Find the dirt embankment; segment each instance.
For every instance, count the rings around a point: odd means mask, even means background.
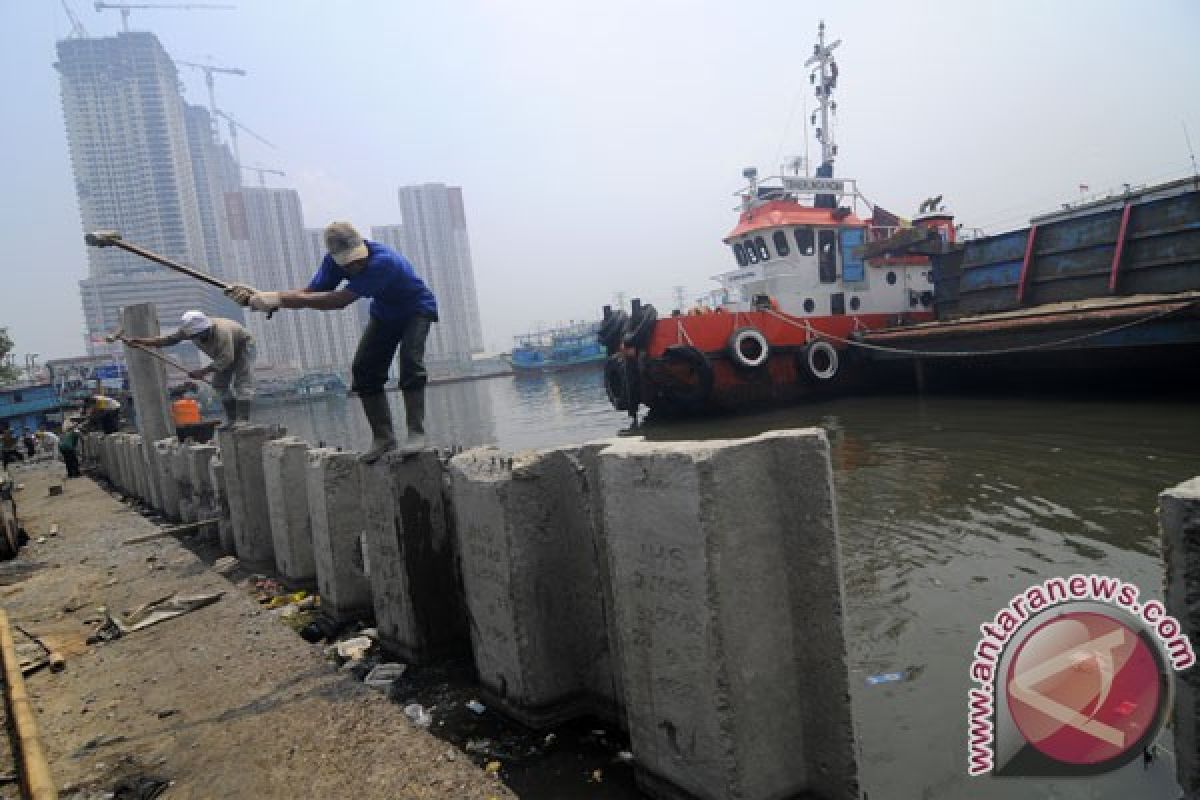
[[[309,798],[512,798],[508,789],[449,745],[412,725],[401,708],[328,664],[319,645],[308,644],[171,537],[126,546],[125,541],[159,529],[88,479],[61,481],[62,465],[18,467],[16,478],[26,487],[17,496],[21,519],[32,540],[15,561],[0,565],[0,602],[14,622],[67,655],[65,672],[42,670],[26,677],[52,772],[65,797],[106,797],[124,777],[151,776],[172,781],[165,798],[252,798],[262,800]],[[101,619],[100,606],[121,612],[175,593],[225,592],[214,604],[108,642],[87,646],[84,641]],[[48,496],[50,483],[63,483],[63,495]]]

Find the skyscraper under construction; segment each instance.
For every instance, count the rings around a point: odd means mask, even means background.
[[[177,69],[157,38],[149,32],[123,32],[108,38],[71,37],[57,43],[62,104],[83,230],[116,229],[129,239],[173,259],[205,269],[205,265],[222,266],[209,255],[217,249],[214,209],[206,219],[212,231],[206,245],[205,201],[211,205],[214,177],[206,173],[198,176],[195,169],[217,168],[220,149],[207,126],[212,151],[194,152],[193,142],[204,136],[204,120],[194,111],[189,137],[189,112],[180,94]],[[170,326],[185,309],[198,309],[225,317],[235,313],[218,289],[165,270],[114,248],[87,248],[89,275],[80,285],[90,353],[104,352],[103,334],[116,328],[120,307],[139,302],[156,302],[163,325]]]

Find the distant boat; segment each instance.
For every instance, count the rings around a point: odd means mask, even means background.
[[[597,338],[600,322],[575,323],[564,327],[536,331],[517,336],[512,353],[508,360],[516,373],[522,374],[553,372],[602,365],[606,358],[606,351]]]

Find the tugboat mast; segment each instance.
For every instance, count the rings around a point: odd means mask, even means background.
[[[815,93],[819,104],[820,124],[816,129],[815,136],[822,146],[821,163],[817,170],[817,177],[832,178],[834,173],[834,160],[837,154],[837,148],[830,122],[830,111],[836,112],[836,103],[832,98],[832,94],[837,85],[838,68],[832,54],[841,43],[840,38],[826,46],[825,39],[825,25],[823,19],[818,26],[818,41],[811,56],[805,62],[806,67],[816,66],[816,70],[810,74],[810,79],[815,85]],[[833,195],[818,195],[816,199],[816,207],[834,207],[836,201]],[[816,124],[816,112],[811,123]]]

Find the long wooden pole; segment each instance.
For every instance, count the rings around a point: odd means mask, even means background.
[[[13,731],[25,796],[31,800],[57,800],[58,794],[51,776],[39,738],[36,717],[26,691],[24,680],[17,657],[7,613],[0,609],[0,654],[2,658],[6,700]]]

